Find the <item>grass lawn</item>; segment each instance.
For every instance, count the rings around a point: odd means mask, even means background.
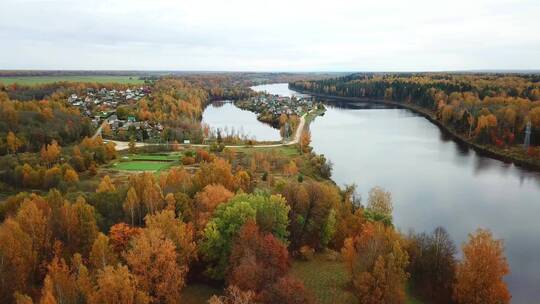
[[[357,303],[357,299],[347,288],[350,278],[348,273],[345,268],[344,264],[340,261],[328,261],[324,254],[316,254],[311,261],[302,261],[294,260],[292,266],[292,271],[295,276],[303,282],[306,288],[312,292],[318,303],[323,304]]]
[[[303,282],[306,288],[311,291],[316,298],[318,304],[342,304],[357,303],[357,299],[354,295],[348,288],[350,277],[343,262],[339,261],[329,261],[324,254],[316,254],[311,261],[304,261],[294,260],[292,264],[292,273]],[[407,290],[407,295],[406,304],[423,304],[420,301],[412,297]]]
[[[0,77],[0,82],[6,85],[17,83],[23,85],[31,85],[49,83],[64,81],[73,82],[86,82],[109,83],[134,84],[141,84],[145,82],[136,76],[110,76],[106,75],[98,76],[94,75],[92,76],[31,76],[9,77]]]
[[[299,156],[300,154],[296,146],[294,145],[290,145],[288,146],[282,146],[269,148],[246,147],[238,147],[233,149],[237,152],[239,152],[244,153],[249,155],[253,153],[254,152],[269,152],[273,150],[274,150],[281,154],[285,156]]]
[[[136,155],[131,155],[130,154],[129,159],[133,161],[165,161],[163,162],[171,161],[175,161],[179,160],[180,156],[180,154],[134,154]]]
[[[176,162],[150,161],[127,161],[125,162],[121,162],[114,164],[113,168],[120,170],[133,171],[160,171],[168,168],[174,165]]]

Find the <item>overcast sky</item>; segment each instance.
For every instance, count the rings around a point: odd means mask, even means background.
[[[139,70],[215,70],[270,71],[407,71],[485,69],[540,69],[540,0],[456,0],[448,1],[426,0],[379,0],[373,1],[345,0],[262,0],[121,0],[117,1],[43,0],[0,0],[0,69],[116,69]]]

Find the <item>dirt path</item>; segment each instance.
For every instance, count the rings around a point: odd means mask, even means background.
[[[104,124],[107,122],[103,122],[96,131],[94,135],[93,135],[91,139],[95,139],[97,136],[102,134],[102,131]]]

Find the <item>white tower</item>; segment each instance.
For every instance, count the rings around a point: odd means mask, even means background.
[[[524,147],[526,150],[528,149],[530,144],[531,126],[531,121],[528,121],[526,127],[525,134]]]

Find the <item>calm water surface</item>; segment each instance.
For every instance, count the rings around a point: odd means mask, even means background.
[[[237,108],[232,102],[221,101],[219,102],[215,102],[207,106],[203,113],[203,117],[202,122],[208,124],[212,130],[220,129],[224,135],[233,133],[243,135],[250,139],[255,139],[259,141],[277,141],[281,140],[279,130],[275,129],[269,125],[263,123],[257,120],[257,115],[249,111],[248,111]]]
[[[373,107],[364,103],[347,104],[328,101],[328,110],[323,117],[318,117],[311,126],[312,145],[316,153],[323,154],[334,163],[333,178],[340,185],[356,183],[364,201],[370,188],[378,184],[392,193],[394,204],[394,222],[404,232],[410,230],[431,232],[435,227],[440,225],[446,228],[458,246],[467,239],[467,234],[481,227],[490,229],[496,238],[504,238],[511,273],[506,279],[513,296],[512,303],[540,303],[540,175],[493,159],[482,157],[472,150],[460,146],[448,138],[434,125],[424,118],[404,109],[389,108],[382,106]],[[289,95],[295,93],[287,89],[287,84],[265,85],[264,90],[274,94]]]

